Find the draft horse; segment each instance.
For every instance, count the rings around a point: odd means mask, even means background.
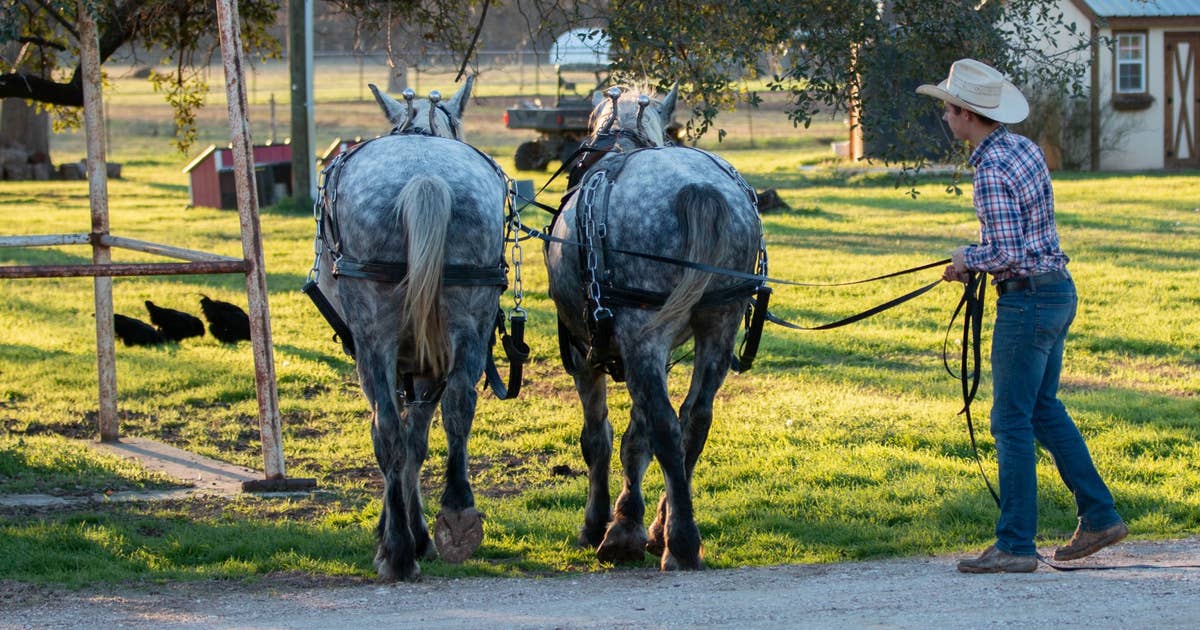
[[[436,557],[459,563],[477,549],[483,537],[482,515],[477,511],[468,477],[467,444],[477,402],[476,386],[485,367],[501,295],[507,283],[503,254],[507,178],[491,159],[462,141],[461,117],[474,81],[470,78],[452,98],[442,103],[436,91],[427,99],[416,99],[406,90],[404,104],[370,86],[393,128],[391,133],[357,145],[324,170],[319,209],[316,275],[322,290],[345,323],[342,342],[356,361],[360,384],[371,409],[374,452],[384,480],[383,506],[376,530],[378,543],[375,565],[381,578],[411,580],[420,576],[418,560]],[[420,469],[427,456],[430,423],[439,401],[448,448],[441,505],[432,542],[422,509]]]
[[[661,102],[617,88],[595,98],[587,147],[573,174],[574,189],[556,217],[544,250],[549,272],[549,290],[558,310],[561,356],[581,398],[584,420],[580,441],[590,483],[579,543],[593,547],[602,562],[637,562],[648,552],[661,556],[662,570],[702,568],[702,550],[692,502],[691,479],[712,424],[713,400],[730,368],[738,329],[759,282],[714,271],[724,269],[753,274],[758,260],[765,269],[761,224],[754,191],[724,159],[703,150],[665,145],[663,130],[671,120],[678,93],[677,86]],[[632,401],[630,420],[619,446],[624,482],[614,508],[610,508],[609,473],[614,438],[607,409],[606,374],[625,383]],[[689,390],[677,414],[668,395],[667,380],[672,351],[690,339],[694,340],[694,365]],[[643,524],[645,505],[641,485],[652,455],[665,476],[665,489],[648,533]]]

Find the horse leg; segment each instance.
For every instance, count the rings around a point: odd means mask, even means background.
[[[624,479],[624,485],[617,499],[612,520],[597,551],[597,556],[602,562],[629,563],[642,561],[645,555],[646,533],[643,521],[645,510],[642,483],[651,455],[646,429],[647,423],[642,409],[635,403],[631,411],[630,424],[622,436],[620,454]],[[635,378],[627,372],[628,379]]]
[[[695,523],[690,484],[690,470],[703,445],[702,440],[695,440],[699,426],[694,420],[688,434],[694,437],[686,446],[680,420],[672,407],[666,387],[665,357],[645,356],[635,361],[626,360],[627,380],[634,409],[640,410],[646,424],[650,448],[664,474],[664,491],[657,518],[651,529],[656,535],[650,550],[661,554],[660,569],[667,570],[703,568],[700,534]],[[685,454],[685,446],[694,453],[690,465]],[[701,362],[699,346],[697,351],[697,363]],[[707,434],[707,423],[702,427]]]
[[[693,318],[692,325],[694,333],[694,369],[688,393],[680,409],[679,417],[681,428],[685,470],[690,485],[696,464],[704,448],[712,421],[713,401],[728,372],[736,335],[736,327],[740,319],[738,312],[720,314],[711,311]],[[666,544],[665,530],[668,508],[665,492],[658,502],[655,519],[650,527],[647,552],[662,556]]]
[[[620,454],[623,470],[624,484],[615,506],[613,519],[597,552],[597,556],[603,561],[618,562],[637,562],[644,558],[647,537],[644,525],[645,508],[642,484],[654,447],[654,416],[664,410],[673,416],[666,388],[666,377],[664,369],[666,341],[660,340],[638,339],[625,344],[626,336],[619,336],[626,370],[627,385],[633,400],[629,425],[622,437]],[[674,444],[679,445],[677,435]]]
[[[578,357],[577,365],[585,365],[573,377],[583,407],[584,421],[580,438],[581,451],[588,470],[589,486],[584,521],[578,540],[580,546],[597,547],[602,543],[609,523],[612,519],[612,512],[610,507],[609,476],[612,454],[613,430],[608,418],[606,382],[604,373],[588,366],[582,357]]]
[[[406,504],[409,518],[409,528],[414,540],[414,557],[429,560],[434,559],[436,555],[429,533],[424,513],[420,481],[420,472],[427,458],[429,430],[434,412],[434,404],[411,403],[406,406],[405,412],[409,427],[409,437],[407,445],[407,454],[402,471]],[[428,382],[417,381],[418,398],[425,399],[433,388]]]
[[[454,362],[448,375],[442,401],[443,426],[447,437],[448,451],[445,474],[445,483],[434,531],[436,545],[442,560],[453,563],[461,563],[473,554],[483,542],[483,515],[477,510],[469,480],[468,461],[468,442],[477,403],[475,384],[481,376],[486,352],[485,343],[487,332],[467,331],[454,337]],[[493,320],[486,316],[483,320],[490,324]]]
[[[394,354],[380,351],[372,347],[359,348],[358,366],[362,385],[373,410],[372,435],[374,450],[385,484],[382,512],[377,527],[378,545],[374,563],[380,577],[389,580],[412,580],[419,577],[420,571],[416,561],[416,546],[411,528],[410,507],[405,486],[405,469],[409,464],[408,445],[411,437],[406,419],[402,418],[395,393],[395,365]]]

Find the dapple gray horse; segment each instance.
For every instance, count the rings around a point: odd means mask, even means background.
[[[762,246],[762,230],[753,189],[721,157],[693,148],[664,146],[663,130],[671,119],[677,96],[677,87],[660,103],[630,92],[597,96],[591,122],[593,135],[584,146],[605,147],[603,157],[592,163],[586,156],[577,168],[578,189],[561,208],[546,249],[551,295],[557,306],[563,362],[574,379],[583,407],[582,452],[589,469],[589,491],[579,544],[596,546],[598,559],[605,562],[637,562],[648,552],[661,556],[662,570],[702,568],[701,540],[692,509],[691,478],[711,427],[714,397],[730,367],[739,326],[758,282],[710,272],[712,266],[752,274]],[[632,400],[631,418],[619,448],[625,482],[614,508],[610,508],[609,473],[614,434],[608,417],[605,372],[624,379]],[[673,349],[694,338],[694,366],[689,390],[677,416],[667,390],[667,367]],[[648,535],[644,523],[643,476],[653,455],[665,475],[665,489]],[[691,267],[633,255],[627,252],[650,254],[695,263]]]
[[[446,561],[460,562],[477,549],[484,533],[468,478],[467,444],[477,401],[476,385],[483,371],[505,281],[503,249],[507,180],[493,161],[462,141],[460,118],[470,95],[472,78],[449,100],[412,99],[409,92],[403,104],[370,86],[394,129],[391,134],[362,143],[326,170],[323,193],[326,253],[319,257],[319,284],[349,328],[362,389],[371,407],[374,450],[385,484],[375,566],[384,579],[416,579],[420,573],[417,559],[436,557],[422,509],[420,470],[428,452],[428,431],[439,398],[448,445],[444,490],[434,532],[437,550]]]

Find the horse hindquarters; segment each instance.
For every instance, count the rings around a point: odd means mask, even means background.
[[[379,575],[386,579],[416,579],[420,574],[416,559],[433,557],[433,550],[423,512],[419,472],[427,456],[428,432],[435,406],[398,399],[398,373],[442,370],[450,354],[441,321],[441,283],[446,233],[450,215],[451,199],[448,184],[438,176],[411,178],[398,195],[392,211],[402,222],[406,233],[408,277],[400,286],[363,279],[344,280],[338,288],[340,301],[356,343],[360,382],[373,410],[372,436],[376,458],[385,484],[382,512],[377,530],[379,541],[375,562]],[[420,379],[417,396],[423,400],[433,388],[426,379]],[[415,348],[415,358],[401,355]]]

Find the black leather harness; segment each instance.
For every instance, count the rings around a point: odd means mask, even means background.
[[[576,203],[576,234],[583,236],[594,230],[594,234],[579,243],[580,251],[579,261],[585,296],[585,320],[588,325],[589,339],[584,340],[572,334],[559,317],[558,328],[560,354],[564,367],[571,373],[577,373],[580,367],[575,361],[572,349],[586,357],[587,364],[608,374],[617,382],[625,380],[623,361],[613,342],[614,323],[612,307],[658,309],[664,305],[670,294],[616,284],[607,265],[612,253],[604,227],[607,215],[609,194],[629,160],[637,153],[657,149],[638,135],[622,130],[600,136],[582,152],[584,156],[573,164],[569,177],[569,188],[553,220],[557,221],[562,209],[572,196],[582,195]],[[761,301],[760,313],[765,314],[766,300],[771,290],[756,280],[744,280],[737,284],[705,293],[696,305],[698,309],[714,308],[756,296],[755,302]],[[747,334],[741,357],[735,357],[734,366],[739,372],[750,368],[761,336],[763,315],[753,316],[756,307],[751,304],[746,313]],[[721,269],[693,263],[686,266],[717,272]],[[588,289],[593,273],[599,289],[595,291]],[[752,190],[746,186],[751,202],[757,204]],[[588,267],[589,258],[595,263],[595,270]],[[603,170],[594,170],[602,161]],[[553,229],[553,221],[547,232]]]
[[[331,274],[338,278],[350,278],[392,283],[402,282],[407,276],[407,263],[353,259],[343,253],[336,208],[336,185],[345,163],[372,139],[357,145],[340,155],[321,172],[322,182],[314,204],[317,219],[318,263],[313,265],[316,272],[322,250],[335,257]],[[522,380],[523,365],[529,358],[529,349],[524,340],[525,316],[524,311],[511,315],[512,335],[507,332],[504,310],[497,305],[497,315],[490,341],[486,368],[487,382],[499,399],[514,398],[519,392]],[[442,283],[449,286],[498,286],[506,290],[508,285],[507,269],[502,246],[496,263],[483,266],[461,265],[446,265],[443,269]],[[319,287],[315,273],[311,273],[303,289],[332,328],[347,355],[355,359],[356,350],[354,340],[348,326]],[[401,375],[405,404],[436,403],[445,385],[444,380],[438,384],[429,400],[417,400],[411,372]],[[500,375],[491,351],[498,331],[510,364],[507,385]],[[429,132],[401,124],[388,135],[419,135],[433,137]],[[471,145],[463,143],[485,158],[495,169],[502,182],[507,186],[507,177],[491,158]]]

